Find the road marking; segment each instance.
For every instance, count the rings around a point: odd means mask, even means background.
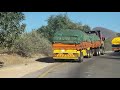
[[[88,76],[92,76],[90,75],[88,74]]]
[[[63,64],[57,65],[49,69],[45,72],[37,77],[38,78],[43,78],[48,75],[49,72],[53,70],[57,67],[64,65],[66,63],[61,63]]]
[[[91,72],[84,72],[89,74]]]

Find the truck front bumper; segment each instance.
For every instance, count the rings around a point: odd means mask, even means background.
[[[113,51],[120,51],[120,48],[112,48]]]
[[[79,56],[78,53],[73,53],[75,54],[71,53],[57,53],[59,54],[55,53],[53,57],[53,59],[78,59]]]

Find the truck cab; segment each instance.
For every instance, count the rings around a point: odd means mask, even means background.
[[[93,54],[97,56],[102,55],[104,55],[105,51],[105,47],[104,44],[105,38],[102,34],[100,30],[95,30],[97,31],[89,31],[85,32],[88,34],[92,34],[90,35],[94,34],[98,36],[100,40],[99,45],[97,43],[96,46],[94,45],[95,46],[91,48],[93,52]]]

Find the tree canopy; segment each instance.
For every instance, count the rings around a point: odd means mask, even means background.
[[[116,36],[120,37],[120,33],[117,33]]]
[[[86,31],[90,31],[90,27],[87,25],[83,25],[80,23],[76,23],[70,20],[68,16],[66,15],[68,14],[61,14],[59,15],[53,15],[48,18],[47,23],[48,23],[47,26],[43,26],[37,29],[37,32],[42,33],[43,33],[43,35],[49,39],[49,38],[53,37],[54,33],[58,30],[65,29],[71,29],[76,30],[74,29],[79,30]]]
[[[16,38],[21,34],[23,34],[21,33],[25,31],[24,30],[26,26],[26,25],[21,23],[25,18],[24,14],[21,12],[0,12],[0,45],[6,47],[10,48],[13,44]]]

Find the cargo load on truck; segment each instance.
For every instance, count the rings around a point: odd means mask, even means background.
[[[89,48],[91,45],[91,41],[89,37],[89,35],[88,35],[84,32],[80,30],[74,30],[67,29],[58,31],[54,34],[53,41],[54,45],[53,43],[53,48],[60,49],[60,48],[69,49],[75,49],[79,50]]]
[[[89,36],[85,33],[79,30],[72,30],[66,29],[68,30],[62,30],[58,31],[54,34],[53,41],[55,43],[61,43],[74,44],[78,44],[82,42],[90,42],[90,40]]]
[[[91,42],[99,41],[100,39],[96,34],[92,34],[92,36],[90,33],[89,37]]]

